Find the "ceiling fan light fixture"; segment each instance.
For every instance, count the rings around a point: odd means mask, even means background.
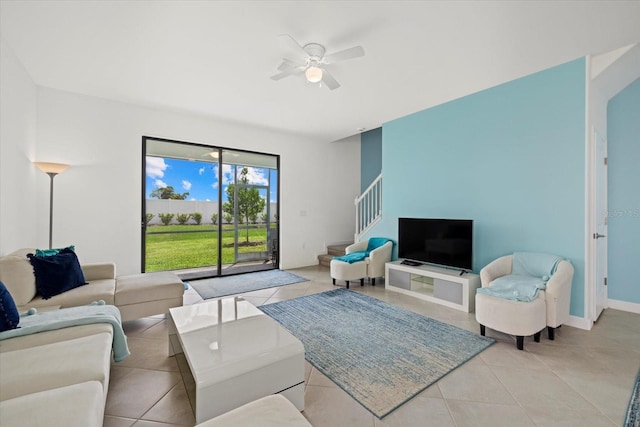
[[[321,68],[315,66],[311,66],[305,71],[305,75],[308,81],[312,83],[317,83],[321,81],[323,76],[323,73]]]

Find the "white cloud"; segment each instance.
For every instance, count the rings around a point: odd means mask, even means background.
[[[197,199],[193,198],[189,199],[192,201],[197,201]]]
[[[224,164],[223,167],[223,183],[224,185],[228,184],[233,183],[233,169],[231,165]]]
[[[215,183],[214,181],[211,185],[211,186],[213,189],[217,189],[218,187],[218,185],[217,180]]]
[[[156,179],[154,183],[157,188],[164,188],[168,186],[165,182],[159,179]]]
[[[182,184],[183,189],[189,191],[191,189],[192,183],[186,180],[184,180],[183,179]]]
[[[165,163],[164,158],[146,156],[146,174],[151,178],[161,178],[164,176],[164,172],[167,168],[169,166]]]
[[[251,184],[264,185],[268,185],[268,179],[265,175],[264,170],[260,170],[250,167],[247,168],[248,172],[247,174],[248,182]],[[238,177],[240,176],[240,172],[243,168],[238,168]]]
[[[200,174],[198,175],[203,175],[205,171],[205,167],[201,167],[198,172]]]

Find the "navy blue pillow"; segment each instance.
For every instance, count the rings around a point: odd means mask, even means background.
[[[65,248],[55,255],[43,257],[36,256],[32,254],[27,255],[33,267],[36,281],[36,288],[44,300],[72,289],[86,284],[85,278],[76,255],[74,251],[69,248]]]
[[[0,332],[17,328],[20,320],[19,313],[11,295],[3,283],[0,280]]]

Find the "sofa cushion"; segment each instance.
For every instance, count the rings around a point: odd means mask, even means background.
[[[76,255],[74,251],[69,248],[64,248],[58,254],[44,257],[36,256],[32,254],[27,255],[33,267],[36,279],[36,286],[40,294],[45,300],[69,290],[86,284],[85,278]]]
[[[80,325],[47,331],[0,340],[0,353],[4,352],[13,351],[40,346],[63,341],[67,341],[78,338],[105,333],[113,336],[113,326],[108,323],[96,323],[94,324]]]
[[[38,392],[88,381],[99,381],[103,386],[103,397],[106,396],[110,371],[110,365],[112,342],[112,333],[100,333],[93,335],[19,350],[0,353],[0,401]]]
[[[4,284],[0,280],[0,331],[4,331],[17,328],[20,319],[19,314],[14,301]]]
[[[32,266],[26,256],[27,252],[33,250],[29,249],[21,251],[17,251],[6,256],[0,257],[0,279],[5,285],[9,292],[12,296],[16,305],[20,306],[25,305],[35,297],[36,293],[35,277]]]
[[[184,293],[184,284],[174,273],[166,272],[155,272],[151,273],[146,273],[118,276],[116,280],[115,305],[120,306],[149,302],[150,301],[177,298],[181,298]]]
[[[90,381],[59,388],[35,393],[0,402],[0,425],[9,426],[33,427],[38,426],[79,426],[88,427],[93,426],[97,427],[103,425],[104,401],[104,396],[100,382],[96,381]]]
[[[86,285],[75,288],[45,300],[42,296],[37,296],[23,306],[18,306],[19,311],[23,311],[32,307],[38,309],[45,307],[51,307],[64,308],[91,304],[93,301],[104,300],[106,304],[114,305],[115,279],[106,279],[104,280],[95,280],[90,282]]]

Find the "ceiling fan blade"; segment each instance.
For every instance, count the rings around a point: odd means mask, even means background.
[[[282,49],[287,53],[291,53],[291,56],[296,57],[305,58],[310,55],[306,52],[303,48],[293,37],[288,34],[283,34],[279,36]]]
[[[270,77],[273,80],[277,81],[289,76],[292,75],[302,74],[304,72],[305,68],[304,66],[299,66],[297,67],[285,70],[277,74]]]
[[[363,56],[365,55],[364,49],[360,46],[356,46],[351,48],[347,49],[331,54],[325,56],[323,61],[329,64],[338,62]]]
[[[336,89],[340,87],[340,85],[334,77],[325,69],[323,69],[322,76],[322,82],[326,84],[327,87],[331,90],[332,90]]]
[[[286,58],[283,58],[283,62],[279,65],[277,69],[280,71],[284,71],[291,70],[291,69],[299,67],[304,66],[304,64],[298,63],[295,62]]]

